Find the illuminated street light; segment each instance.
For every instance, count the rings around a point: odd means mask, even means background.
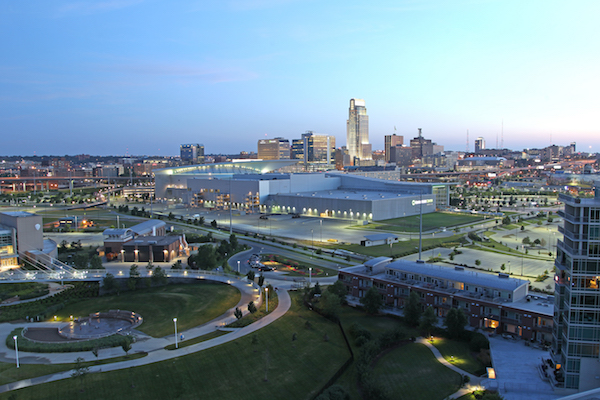
[[[178,347],[178,342],[177,325],[177,318],[173,318],[174,325],[175,331],[175,344],[176,350]]]
[[[17,335],[14,335],[13,337],[15,345],[16,357],[16,368],[19,368],[20,365],[19,364],[18,346],[17,341]]]
[[[268,298],[268,289],[269,291],[268,287],[265,288],[266,302],[266,313],[268,313],[268,305],[269,307]]]

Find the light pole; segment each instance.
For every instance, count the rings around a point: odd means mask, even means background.
[[[309,288],[312,284],[312,267],[309,267]]]
[[[268,298],[268,287],[265,287],[266,304],[266,313],[268,313],[268,305],[269,307]]]
[[[240,261],[238,259],[237,263],[238,267],[237,269],[237,272],[240,273]]]
[[[320,241],[322,244],[322,224],[323,220],[321,218],[320,223]]]
[[[311,230],[311,258],[313,257],[314,253],[314,232],[312,228]]]
[[[17,335],[14,335],[13,337],[15,345],[16,357],[16,368],[19,368],[20,365],[19,364],[18,346],[17,341]]]
[[[511,270],[510,261],[508,261],[509,274],[510,276]]]
[[[176,350],[178,347],[178,342],[177,325],[177,318],[173,318],[174,325],[175,331],[175,344]]]

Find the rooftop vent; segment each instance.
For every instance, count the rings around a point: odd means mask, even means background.
[[[499,278],[504,279],[508,279],[509,277],[509,275],[508,274],[500,273],[498,274]]]

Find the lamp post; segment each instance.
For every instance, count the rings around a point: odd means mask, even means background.
[[[173,318],[174,325],[175,331],[175,344],[176,350],[178,347],[178,342],[177,325],[177,318]]]
[[[309,267],[309,288],[312,284],[312,267]]]
[[[238,259],[237,263],[238,269],[237,267],[237,272],[240,273],[240,262]]]
[[[269,307],[268,298],[268,287],[265,287],[266,304],[266,313],[268,313],[268,305]]]
[[[13,337],[15,345],[16,359],[16,368],[19,368],[19,361],[18,348],[17,339],[17,335],[14,335]]]
[[[323,220],[321,218],[320,223],[320,240],[321,244],[323,242],[322,239],[322,224]]]
[[[311,258],[313,257],[314,253],[314,231],[315,230],[311,229]]]

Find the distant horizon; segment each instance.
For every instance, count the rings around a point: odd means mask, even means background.
[[[207,154],[229,154],[257,150],[257,140],[281,136],[293,140],[308,130],[336,137],[336,147],[346,146],[346,123],[350,98],[364,98],[369,119],[369,139],[373,149],[384,149],[384,136],[396,133],[410,140],[422,127],[424,136],[448,150],[463,151],[473,147],[476,137],[483,137],[488,147],[496,147],[496,141],[511,149],[543,148],[553,144],[565,146],[575,140],[579,151],[598,151],[598,105],[600,54],[594,50],[600,38],[596,17],[600,12],[600,1],[584,0],[566,3],[558,0],[419,0],[381,0],[375,3],[302,0],[224,0],[220,2],[141,0],[33,0],[25,2],[0,2],[0,34],[7,38],[0,63],[0,129],[3,139],[0,155],[68,154],[95,153],[102,155],[135,153],[168,156],[177,154],[181,143],[203,143]]]

